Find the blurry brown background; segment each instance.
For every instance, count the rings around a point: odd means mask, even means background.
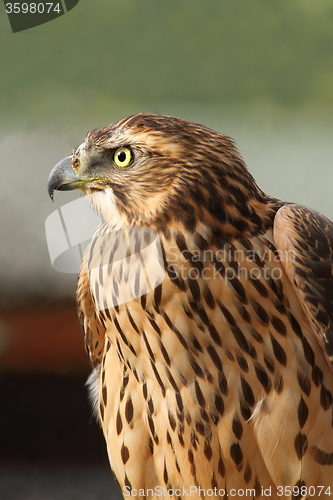
[[[126,115],[141,111],[169,114],[204,123],[233,137],[260,187],[273,196],[309,205],[333,219],[332,181],[333,151],[333,6],[330,0],[267,1],[263,0],[190,0],[159,2],[152,0],[98,1],[81,0],[75,8],[57,20],[24,32],[12,34],[4,7],[0,6],[0,317],[0,499],[26,500],[85,499],[93,500],[119,498],[119,492],[110,472],[102,434],[92,416],[85,383],[90,370],[75,309],[76,274],[59,273],[52,268],[45,237],[45,221],[53,211],[77,197],[79,193],[56,193],[54,205],[47,197],[46,182],[51,168],[83,141],[87,130],[106,125]]]

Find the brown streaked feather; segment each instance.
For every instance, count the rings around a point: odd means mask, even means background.
[[[81,326],[84,332],[85,340],[85,347],[91,363],[94,368],[101,363],[104,349],[105,339],[105,329],[96,313],[95,306],[90,287],[89,280],[86,269],[82,266],[77,287],[77,293],[78,315]]]
[[[277,213],[274,223],[274,239],[277,247],[281,252],[281,258],[290,281],[293,285],[306,314],[320,336],[330,357],[333,353],[333,223],[321,214],[310,208],[294,204],[284,205]]]

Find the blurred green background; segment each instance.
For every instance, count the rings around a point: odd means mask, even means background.
[[[1,55],[3,68],[1,82],[3,111],[9,114],[11,125],[46,126],[56,132],[59,126],[76,127],[79,122],[92,126],[108,121],[118,115],[143,109],[167,111],[171,102],[176,106],[185,104],[247,106],[251,104],[257,108],[271,104],[284,107],[333,105],[333,69],[332,65],[333,39],[332,30],[333,6],[330,0],[269,0],[204,0],[171,0],[160,2],[150,0],[96,1],[81,0],[75,9],[61,18],[34,29],[7,37],[4,32],[10,26],[4,15],[0,27],[3,37]]]
[[[152,0],[81,0],[75,8],[60,18],[44,25],[15,34],[11,32],[4,5],[0,5],[0,172],[1,241],[0,252],[0,384],[7,397],[6,411],[0,413],[0,463],[5,464],[0,471],[0,498],[30,498],[67,498],[85,498],[111,498],[113,491],[102,439],[95,445],[101,434],[92,422],[83,384],[89,370],[76,317],[74,300],[76,276],[56,273],[51,266],[45,238],[44,223],[49,214],[78,195],[57,192],[54,206],[47,197],[46,181],[52,166],[83,141],[87,130],[106,125],[126,115],[141,111],[169,114],[203,123],[233,137],[260,187],[273,196],[309,205],[333,219],[332,183],[333,179],[333,4],[331,0],[170,0],[163,2]],[[78,456],[92,457],[96,471],[81,475],[77,468]],[[64,456],[68,457],[70,467],[57,469],[53,462]],[[30,393],[35,405],[17,405]],[[16,465],[8,466],[8,453]],[[48,459],[52,465],[44,472]],[[23,489],[17,490],[18,479]],[[50,407],[49,413],[40,410]]]

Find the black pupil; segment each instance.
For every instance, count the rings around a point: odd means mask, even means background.
[[[123,162],[125,162],[126,158],[126,153],[123,151],[122,151],[118,153],[118,161],[122,163]]]

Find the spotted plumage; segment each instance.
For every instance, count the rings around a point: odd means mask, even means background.
[[[79,315],[84,331],[86,348],[94,370],[91,378],[98,416],[105,436],[111,467],[126,497],[168,498],[167,489],[173,498],[210,498],[212,490],[219,498],[310,498],[333,493],[333,379],[330,361],[333,345],[333,225],[328,219],[307,207],[283,202],[266,195],[256,184],[231,139],[200,125],[164,116],[138,114],[88,134],[84,143],[51,172],[48,191],[82,188],[103,220],[84,255],[77,291]]]

